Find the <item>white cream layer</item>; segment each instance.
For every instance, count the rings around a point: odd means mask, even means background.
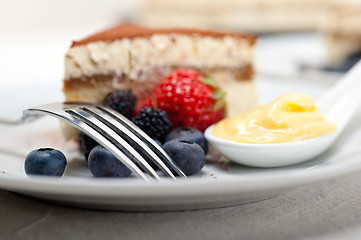
[[[123,39],[110,42],[94,42],[87,44],[73,47],[68,50],[65,61],[65,79],[74,78],[99,74],[113,74],[120,75],[128,72],[128,52],[131,50],[133,70],[131,74],[132,78],[138,76],[139,71],[150,66],[175,66],[179,65],[203,68],[223,67],[228,68],[238,68],[253,62],[253,49],[251,43],[246,39],[230,37],[231,36],[216,38],[207,36],[175,34],[155,34],[146,38],[142,37],[131,39]]]

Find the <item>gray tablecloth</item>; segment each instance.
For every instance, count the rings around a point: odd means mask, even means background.
[[[81,240],[98,239],[110,240],[115,239],[209,239],[347,239],[361,239],[361,172],[352,175],[310,186],[299,188],[277,197],[254,203],[224,208],[194,211],[141,213],[102,211],[72,208],[43,202],[5,191],[0,190],[0,239],[77,239]]]

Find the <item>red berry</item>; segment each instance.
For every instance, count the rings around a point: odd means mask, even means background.
[[[180,127],[193,127],[203,131],[209,126],[217,122],[225,117],[225,111],[223,94],[216,86],[215,82],[209,78],[207,78],[202,74],[189,69],[182,69],[173,72],[162,80],[161,84],[153,91],[158,104],[158,108],[166,111],[171,122],[173,128]],[[148,106],[153,106],[153,97],[146,100],[141,108]]]

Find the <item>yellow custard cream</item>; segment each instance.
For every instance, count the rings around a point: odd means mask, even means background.
[[[224,139],[238,142],[263,144],[264,143],[280,143],[291,142],[313,138],[328,134],[336,130],[336,126],[325,119],[311,97],[305,94],[299,93],[289,93],[275,100],[268,105],[260,106],[248,113],[237,115],[231,118],[225,119],[216,124],[212,132],[214,136]]]

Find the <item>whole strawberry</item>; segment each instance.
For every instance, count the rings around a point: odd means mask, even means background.
[[[154,95],[158,104],[158,108],[162,109],[167,112],[173,128],[180,127],[193,127],[203,131],[209,126],[217,122],[225,117],[225,108],[224,93],[216,87],[216,82],[200,73],[189,69],[181,69],[173,72],[162,80],[161,84],[154,90]],[[146,100],[142,107],[149,106],[153,106],[153,97]]]

